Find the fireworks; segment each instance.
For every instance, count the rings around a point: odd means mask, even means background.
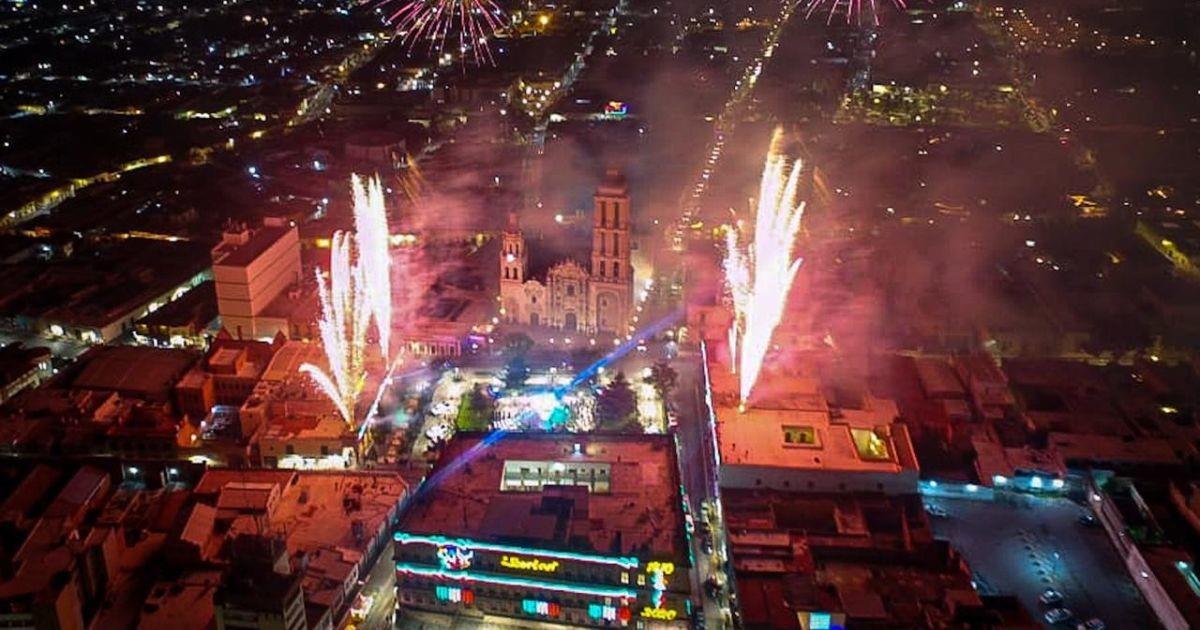
[[[854,23],[861,24],[864,13],[868,13],[874,25],[878,26],[880,22],[876,0],[866,0],[865,5],[863,0],[801,0],[805,14],[806,19],[810,17],[816,12],[827,7],[827,24],[832,22],[839,13],[844,15],[847,24]],[[907,6],[905,0],[891,0],[892,4],[899,10],[904,10]]]
[[[301,365],[300,371],[309,374],[334,405],[347,423],[353,425],[355,406],[365,384],[365,367],[363,354],[370,317],[371,302],[367,299],[367,287],[361,265],[353,263],[354,237],[337,231],[332,238],[330,266],[328,277],[319,270],[316,272],[321,312],[318,328],[328,365],[328,373],[315,365],[307,363]]]
[[[411,48],[418,40],[428,40],[430,49],[440,51],[444,49],[447,39],[457,39],[458,51],[462,53],[470,52],[477,64],[483,61],[495,62],[487,42],[489,37],[505,25],[505,14],[493,0],[382,0],[381,5],[396,1],[401,7],[386,18]]]
[[[741,403],[746,403],[758,378],[775,329],[783,315],[791,286],[802,260],[792,257],[805,205],[795,200],[803,165],[798,161],[792,164],[778,151],[783,132],[777,129],[773,138],[761,179],[751,243],[743,244],[736,227],[729,232],[724,269],[734,308],[734,320],[730,332],[731,363],[738,374]]]
[[[352,180],[355,235],[358,252],[358,265],[361,269],[371,316],[376,324],[380,352],[385,361],[389,358],[392,311],[392,295],[390,273],[390,255],[388,249],[390,235],[388,226],[382,186],[378,177],[369,179],[365,185],[357,175],[353,175]]]
[[[355,174],[352,179],[355,233],[335,232],[332,239],[329,272],[327,276],[318,270],[316,274],[321,312],[318,328],[329,371],[307,362],[299,370],[311,376],[322,391],[333,403],[345,421],[353,427],[356,403],[364,388],[366,373],[364,354],[369,326],[373,318],[378,332],[380,352],[386,363],[389,356],[392,306],[390,274],[389,233],[382,187],[377,177],[364,182]]]

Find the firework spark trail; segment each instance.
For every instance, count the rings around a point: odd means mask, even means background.
[[[470,50],[476,63],[484,61],[494,64],[495,60],[487,43],[489,38],[505,25],[504,11],[493,0],[407,0],[386,19],[401,36],[401,41],[408,44],[410,51],[418,40],[429,39],[430,50],[443,50],[448,36],[452,31],[457,30],[459,52]],[[388,4],[394,0],[381,0],[380,5]]]
[[[354,409],[365,382],[365,369],[363,354],[370,317],[370,304],[366,295],[366,286],[361,265],[353,263],[354,238],[348,234],[336,231],[332,240],[329,277],[318,270],[316,273],[321,311],[318,327],[328,366],[328,373],[315,365],[307,363],[300,366],[300,371],[309,374],[334,405],[348,424],[354,425]]]
[[[738,367],[740,396],[743,404],[747,402],[760,374],[775,329],[783,316],[792,282],[803,261],[792,257],[806,204],[796,200],[802,167],[800,160],[792,164],[780,151],[782,131],[777,129],[773,138],[761,179],[755,217],[753,239],[743,251],[736,236],[729,238],[725,262],[726,278],[733,299],[735,314],[732,334]]]
[[[738,343],[740,331],[744,330],[744,315],[748,309],[752,289],[749,263],[738,238],[738,229],[735,224],[726,234],[726,257],[723,265],[734,308],[734,321],[729,330],[728,337],[730,352],[730,367],[733,372],[737,373]]]
[[[844,13],[846,24],[856,23],[861,25],[864,13],[868,13],[874,26],[880,26],[880,21],[876,0],[869,0],[864,8],[863,0],[800,0],[807,19],[824,7],[828,7],[826,24],[830,24],[839,13]],[[899,10],[904,11],[907,7],[906,0],[891,0],[893,5]]]
[[[358,262],[365,285],[364,289],[369,303],[370,313],[373,318],[378,332],[380,352],[386,363],[390,356],[390,341],[392,321],[391,261],[389,251],[389,241],[390,237],[382,186],[378,177],[371,178],[364,184],[358,175],[352,175],[353,205],[356,244],[358,248]]]

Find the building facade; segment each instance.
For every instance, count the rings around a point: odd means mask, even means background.
[[[441,624],[447,617],[472,619],[488,626],[687,628],[693,619],[692,577],[674,446],[667,436],[515,434],[497,442],[478,433],[459,432],[448,445],[431,476],[437,480],[430,491],[408,504],[393,535],[396,562],[398,619]],[[455,462],[487,445],[487,457],[474,457],[466,467]]]
[[[630,206],[627,183],[619,172],[610,170],[594,195],[592,248],[589,268],[579,261],[567,259],[550,266],[543,277],[530,268],[526,241],[513,216],[503,234],[500,256],[500,295],[504,321],[514,324],[551,327],[570,332],[623,334],[629,324],[633,308],[633,269],[631,263],[631,241]]]
[[[278,323],[259,320],[264,311],[271,302],[301,278],[300,241],[296,227],[282,219],[267,218],[259,229],[252,230],[244,225],[231,226],[224,232],[222,241],[212,249],[213,277],[215,281],[218,310],[224,328],[235,338],[271,338],[280,331]]]

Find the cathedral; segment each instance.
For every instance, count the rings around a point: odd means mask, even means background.
[[[588,334],[625,334],[633,311],[633,270],[630,260],[630,209],[627,183],[617,170],[609,170],[595,193],[590,269],[584,263],[569,258],[555,262],[542,269],[531,267],[529,252],[514,215],[510,215],[508,226],[503,234],[500,255],[500,297],[504,320],[509,323],[549,327]]]

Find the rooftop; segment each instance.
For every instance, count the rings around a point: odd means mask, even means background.
[[[687,555],[684,543],[679,482],[672,440],[666,436],[569,435],[541,434],[483,434],[466,432],[457,434],[446,447],[436,467],[402,517],[398,529],[411,534],[458,536],[481,541],[530,544],[538,547],[588,553],[668,558],[684,565]]]
[[[898,472],[917,469],[917,460],[905,425],[894,423],[899,411],[893,401],[874,397],[863,384],[836,376],[837,367],[825,365],[825,359],[819,355],[794,357],[765,369],[756,386],[749,404],[743,409],[739,407],[737,376],[729,370],[723,346],[719,342],[708,346],[708,366],[722,464],[837,471]]]
[[[219,505],[223,500],[227,506],[235,495],[246,499],[248,491],[278,486],[280,494],[270,510],[266,510],[266,523],[260,523],[257,518],[245,514],[235,517],[229,527],[228,536],[240,533],[277,533],[285,536],[289,554],[314,551],[324,547],[329,547],[363,553],[368,542],[359,539],[355,531],[375,532],[397,507],[407,492],[407,485],[398,475],[384,472],[298,472],[279,470],[247,470],[209,469],[196,486],[194,493],[202,502]]]
[[[73,387],[83,389],[113,391],[126,395],[155,400],[168,400],[173,386],[199,357],[195,353],[179,350],[132,346],[104,346],[94,348],[80,359],[86,364],[71,383]]]
[[[240,267],[248,265],[260,256],[282,238],[295,231],[295,227],[282,221],[267,219],[260,228],[250,229],[242,225],[240,231],[226,231],[225,240],[212,249],[212,258],[214,266]]]

